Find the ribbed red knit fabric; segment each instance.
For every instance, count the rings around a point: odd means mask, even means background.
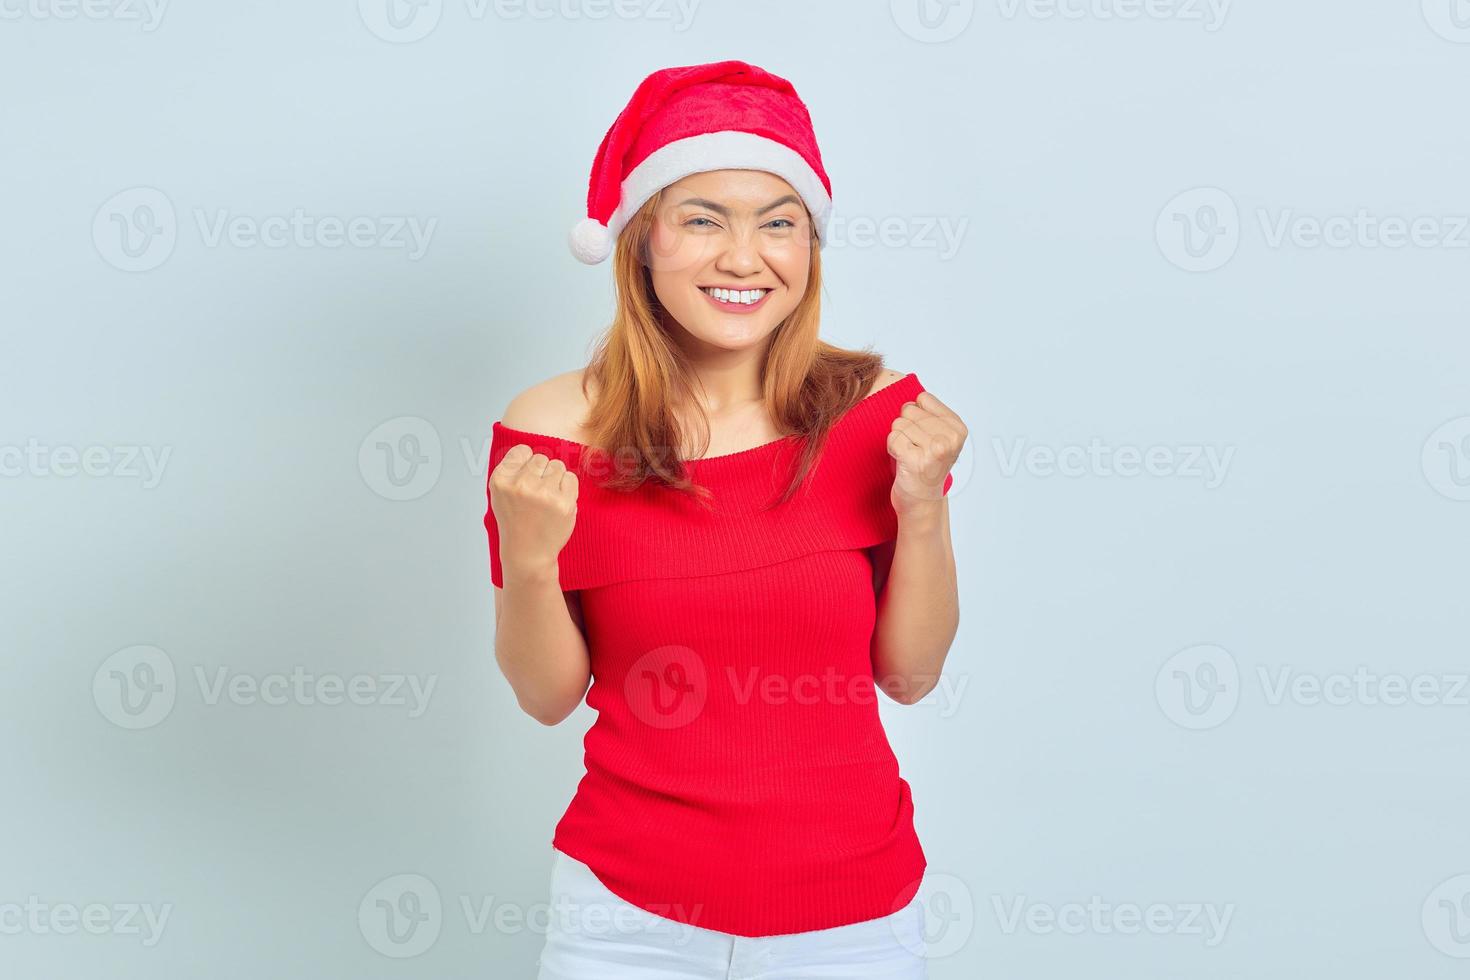
[[[915,896],[927,863],[913,826],[913,803],[879,718],[870,651],[877,607],[868,548],[896,537],[898,520],[889,500],[895,469],[885,441],[903,405],[925,389],[913,372],[859,401],[835,422],[802,491],[784,505],[761,511],[786,485],[798,443],[790,439],[687,463],[690,477],[714,493],[713,512],[651,481],[633,492],[606,490],[580,469],[585,445],[494,423],[489,468],[520,442],[579,471],[578,516],[558,563],[561,587],[580,591],[593,677],[586,701],[599,714],[584,738],[586,772],[554,832],[552,846],[588,865],[609,890],[646,912],[739,936],[765,936],[828,928],[889,915]],[[503,585],[494,513],[486,506],[492,582]]]

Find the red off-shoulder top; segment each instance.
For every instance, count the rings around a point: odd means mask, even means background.
[[[915,896],[927,862],[915,832],[911,795],[880,721],[870,653],[876,615],[872,562],[866,549],[896,537],[898,520],[889,500],[896,465],[885,448],[892,421],[924,388],[912,372],[858,401],[833,424],[819,459],[794,499],[768,510],[789,479],[798,441],[784,438],[744,451],[688,462],[689,476],[713,492],[713,510],[652,481],[631,492],[606,489],[584,471],[586,445],[493,424],[489,469],[518,442],[563,461],[580,476],[576,525],[558,560],[561,588],[579,591],[593,679],[585,701],[598,714],[584,738],[585,774],[552,836],[552,846],[589,866],[608,890],[642,909],[680,922],[742,936],[766,936],[834,927],[889,915]],[[486,507],[492,583],[503,586],[495,514]]]

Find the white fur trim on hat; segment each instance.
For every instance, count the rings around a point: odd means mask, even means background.
[[[795,189],[811,213],[820,248],[825,244],[827,224],[833,205],[819,176],[800,154],[784,144],[756,134],[730,130],[698,135],[670,142],[649,155],[632,170],[622,184],[620,204],[605,227],[590,218],[582,220],[572,231],[572,250],[581,261],[591,264],[602,261],[611,251],[613,242],[637,210],[660,189],[690,174],[722,169],[749,169],[766,171],[781,177]]]

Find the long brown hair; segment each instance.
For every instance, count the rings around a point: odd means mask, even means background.
[[[615,447],[613,476],[600,484],[611,489],[634,489],[650,478],[708,503],[709,491],[689,479],[677,448],[685,444],[673,405],[696,405],[693,375],[680,350],[662,325],[664,312],[654,290],[648,265],[648,243],[663,190],[643,205],[619,235],[613,258],[617,308],[612,322],[596,343],[581,383],[585,396],[589,382],[596,381],[598,393],[584,428],[597,448]],[[866,395],[882,368],[882,356],[868,349],[853,351],[830,345],[819,338],[821,274],[820,251],[813,237],[807,289],[792,313],[775,329],[762,369],[763,398],[783,438],[799,437],[804,444],[780,503],[794,495],[818,457],[832,423]],[[709,423],[702,419],[707,441]]]

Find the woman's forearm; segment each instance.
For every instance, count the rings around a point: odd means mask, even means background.
[[[584,636],[574,617],[574,599],[561,590],[555,563],[548,568],[530,570],[504,569],[504,587],[496,589],[495,651],[497,663],[512,687],[522,709],[545,725],[554,725],[565,719],[580,703],[590,680],[590,660]]]
[[[956,569],[951,540],[947,497],[900,516],[888,576],[878,599],[872,654],[875,683],[896,701],[911,705],[937,686],[943,665],[958,628],[958,593]]]

